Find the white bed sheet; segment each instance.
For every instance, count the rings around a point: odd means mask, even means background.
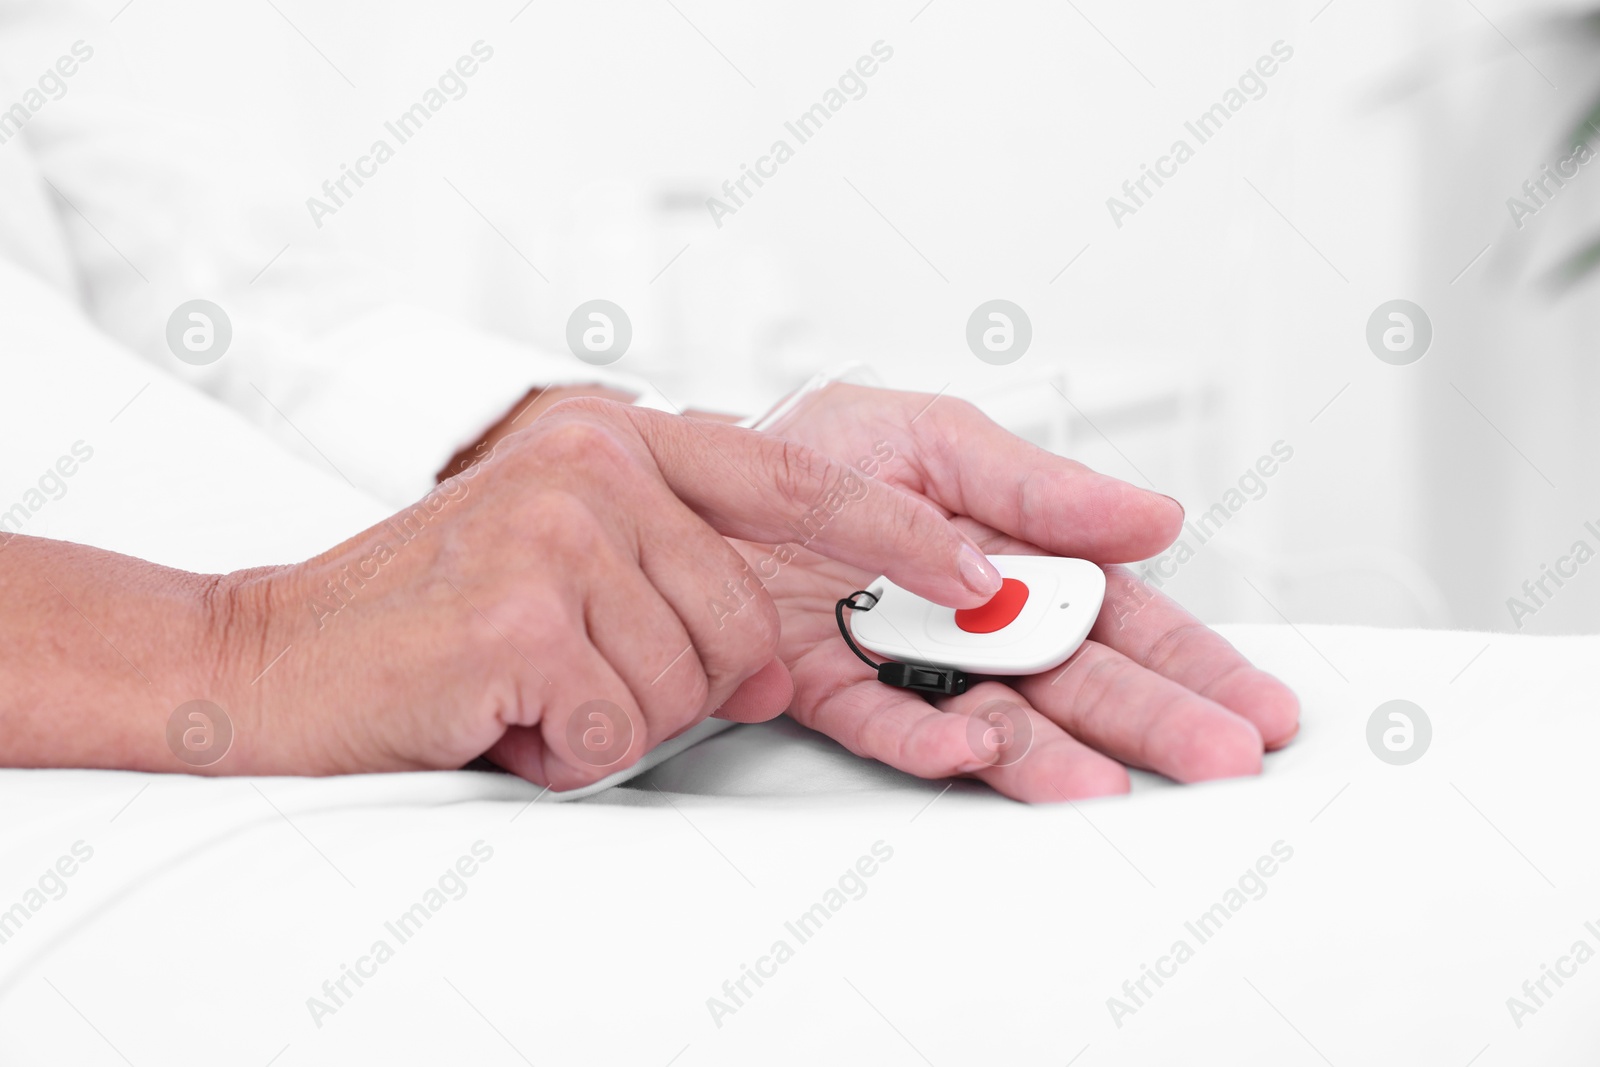
[[[1517,1027],[1505,1002],[1580,939],[1600,946],[1600,869],[1594,849],[1592,641],[1310,628],[1230,630],[1241,646],[1294,683],[1306,699],[1304,732],[1258,779],[1183,788],[1141,776],[1131,797],[1027,809],[970,784],[923,783],[868,764],[791,725],[739,728],[677,758],[630,786],[575,804],[530,803],[538,791],[507,776],[465,772],[323,780],[216,780],[105,772],[0,773],[4,850],[0,906],[7,906],[79,840],[94,854],[0,951],[0,1063],[321,1063],[922,1063],[1146,1063],[1593,1063],[1600,962],[1585,964]],[[1375,704],[1399,694],[1427,708],[1436,732],[1428,754],[1407,768],[1380,763],[1365,747],[1365,720]],[[1186,929],[1280,841],[1294,853],[1205,944]],[[405,944],[386,928],[478,843],[493,853]],[[878,843],[893,852],[804,944],[787,928]],[[1106,1003],[1182,937],[1195,953],[1119,1027]],[[395,950],[336,1010],[315,1020],[308,1002],[381,939]],[[707,1003],[782,940],[794,951],[736,1010],[715,1017]]]

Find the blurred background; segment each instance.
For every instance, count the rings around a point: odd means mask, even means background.
[[[1189,510],[1191,554],[1161,562],[1164,587],[1209,621],[1330,622],[1562,633],[1600,624],[1600,564],[1581,569],[1536,605],[1522,589],[1582,540],[1600,550],[1600,496],[1590,461],[1600,378],[1595,368],[1596,281],[1551,281],[1600,228],[1600,165],[1585,166],[1537,205],[1522,187],[1569,156],[1600,91],[1600,36],[1582,4],[1516,0],[1260,0],[969,4],[953,0],[749,5],[723,0],[462,0],[446,5],[390,0],[109,0],[83,6],[108,60],[94,74],[273,160],[283,211],[260,225],[260,263],[286,244],[298,255],[353,254],[401,297],[530,345],[563,352],[566,318],[581,301],[604,297],[628,310],[635,340],[616,369],[645,376],[677,403],[745,412],[762,409],[817,369],[862,360],[887,384],[971,398],[1039,444],[1179,498]],[[340,210],[315,226],[305,205],[481,39],[494,58]],[[1016,303],[1032,323],[1032,345],[1012,363],[992,366],[967,347],[967,318],[992,298]],[[1398,365],[1379,359],[1367,339],[1374,310],[1398,298],[1422,308],[1433,335],[1421,359]],[[786,130],[880,42],[893,53],[805,144]],[[782,137],[795,153],[721,223],[706,206]],[[1194,152],[1127,214],[1107,208],[1182,138]],[[1188,128],[1270,55],[1279,59],[1203,144]],[[1515,619],[1508,597],[1538,610]]]

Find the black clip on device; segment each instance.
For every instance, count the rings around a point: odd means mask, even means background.
[[[931,666],[892,661],[875,662],[866,656],[854,641],[844,616],[845,608],[857,611],[867,611],[877,604],[878,597],[869,591],[859,590],[836,602],[836,618],[842,637],[852,652],[865,663],[876,670],[879,681],[890,686],[936,695],[957,695],[966,692],[968,681],[965,673],[957,669]],[[871,603],[863,605],[856,602],[859,597],[871,597]]]

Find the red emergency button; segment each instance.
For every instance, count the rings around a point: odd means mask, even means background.
[[[1024,583],[1016,579],[1006,578],[997,594],[981,607],[957,610],[955,614],[955,622],[962,631],[981,634],[992,633],[1002,629],[1015,620],[1020,613],[1028,597],[1028,589]]]

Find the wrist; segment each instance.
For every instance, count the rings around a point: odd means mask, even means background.
[[[351,770],[353,761],[343,758],[331,718],[321,712],[331,688],[317,679],[315,633],[302,566],[285,566],[241,571],[216,577],[205,590],[203,612],[213,651],[199,684],[230,718],[233,734],[232,747],[224,759],[201,773],[326,775]]]

